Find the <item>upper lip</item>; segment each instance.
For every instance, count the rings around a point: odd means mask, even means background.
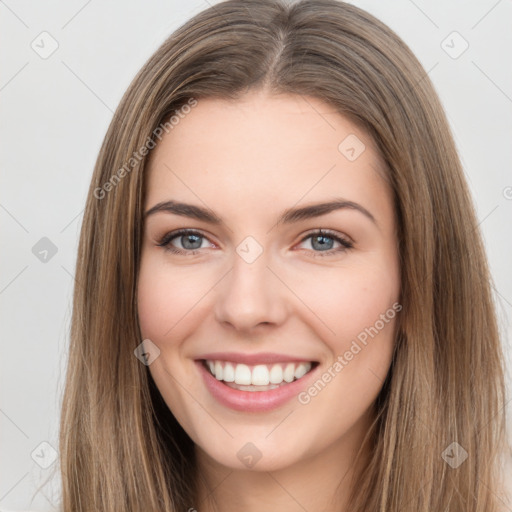
[[[227,361],[249,365],[266,364],[293,362],[317,362],[313,359],[297,357],[296,355],[292,355],[264,352],[266,353],[256,353],[250,354],[246,353],[224,352],[218,352],[216,353],[212,353],[204,354],[196,358],[198,360],[204,360]]]

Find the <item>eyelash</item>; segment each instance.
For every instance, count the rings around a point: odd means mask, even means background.
[[[313,257],[322,257],[329,256],[346,251],[353,248],[353,243],[347,239],[339,236],[333,231],[320,229],[309,233],[299,242],[301,243],[310,238],[316,236],[321,236],[327,238],[331,238],[341,244],[341,247],[324,251],[313,251]],[[174,239],[186,235],[196,235],[201,238],[208,238],[196,230],[188,229],[181,229],[176,231],[170,232],[163,236],[157,245],[174,254],[192,256],[197,254],[201,249],[189,250],[185,250],[174,247],[169,243]],[[309,251],[308,249],[301,249]]]

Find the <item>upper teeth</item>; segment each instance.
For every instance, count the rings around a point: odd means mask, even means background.
[[[226,382],[233,382],[240,385],[257,385],[264,386],[270,384],[281,384],[283,381],[288,383],[303,376],[311,369],[312,365],[310,362],[304,363],[284,363],[269,365],[262,364],[253,366],[228,362],[208,360],[206,362],[212,374],[217,379]]]

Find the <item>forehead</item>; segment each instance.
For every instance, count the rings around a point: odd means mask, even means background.
[[[334,107],[316,98],[292,95],[269,96],[261,92],[248,93],[239,100],[201,99],[162,139],[152,151],[148,171],[147,203],[168,200],[170,196],[182,199],[200,199],[208,204],[215,200],[217,206],[245,209],[276,205],[289,206],[288,202],[308,201],[350,195],[348,199],[379,203],[389,191],[383,178],[384,167],[373,140],[355,124],[335,111]]]

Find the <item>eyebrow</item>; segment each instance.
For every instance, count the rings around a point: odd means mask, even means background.
[[[297,208],[290,208],[284,211],[277,221],[276,225],[281,224],[288,224],[295,223],[302,220],[318,217],[340,209],[350,209],[358,211],[368,218],[378,227],[378,224],[374,216],[365,208],[358,203],[340,198],[329,202],[319,203]],[[171,200],[154,204],[144,215],[146,218],[159,212],[164,212],[192,218],[215,225],[221,225],[222,219],[209,209],[194,205]]]

